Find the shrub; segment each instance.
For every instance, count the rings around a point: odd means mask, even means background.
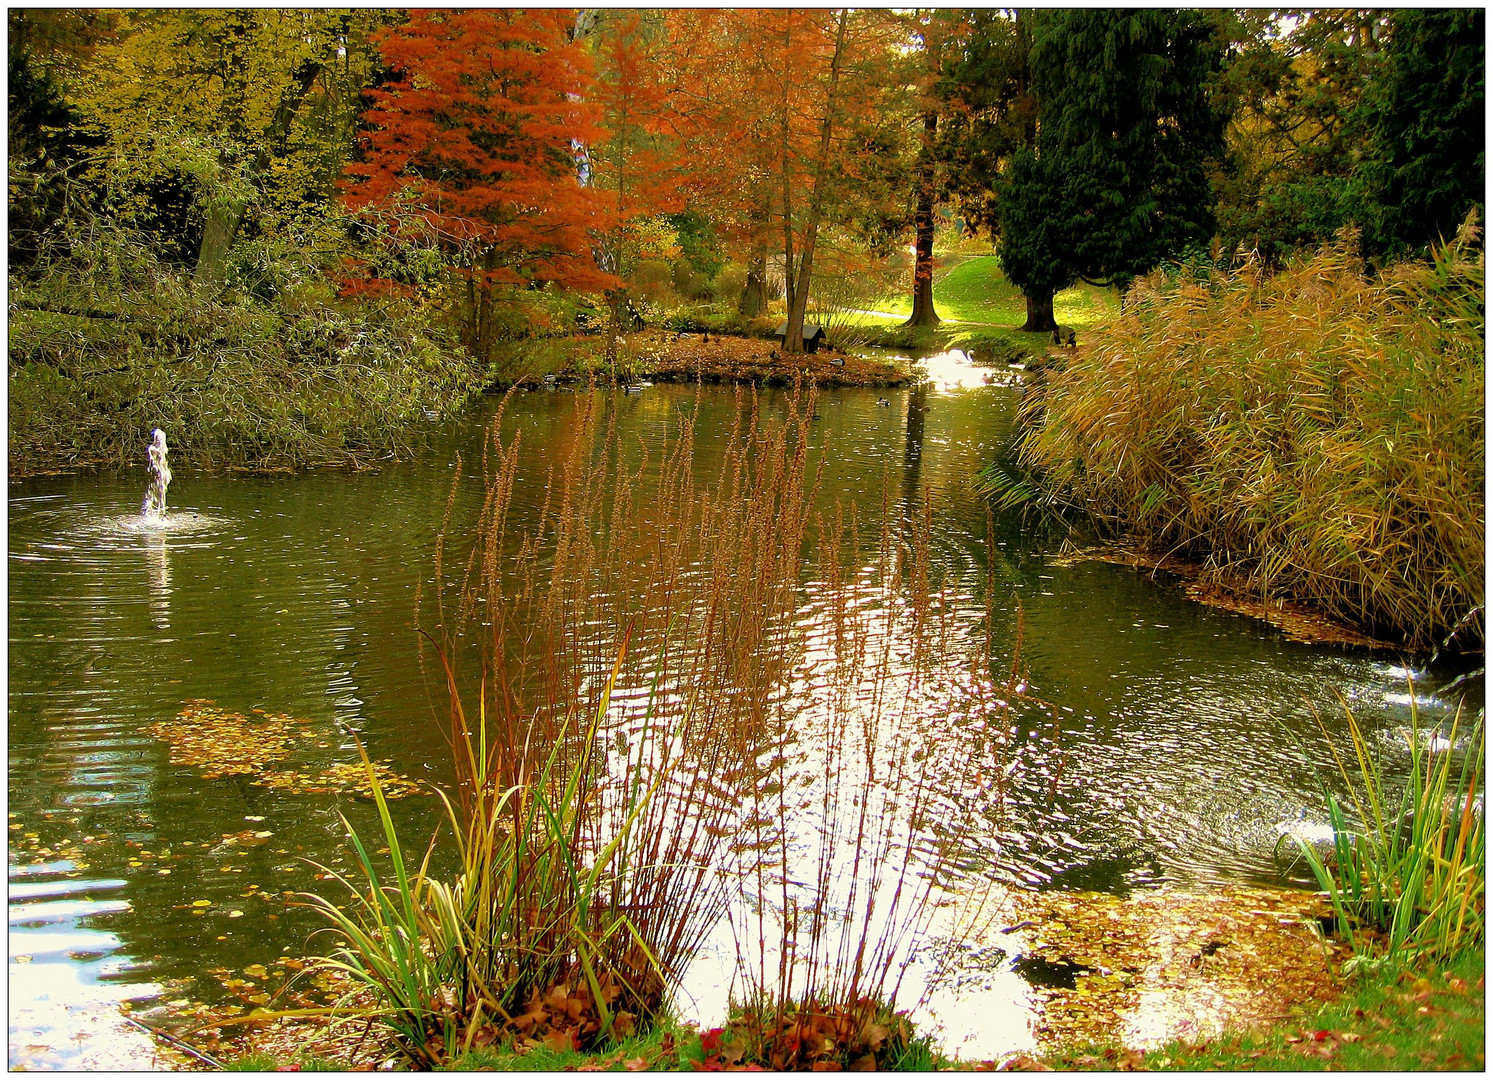
[[[1124,314],[1093,336],[1093,345],[1052,376],[1021,448],[1021,463],[1037,474],[1047,497],[1085,512],[1103,528],[1144,545],[1193,557],[1226,586],[1263,596],[1301,598],[1342,619],[1425,648],[1461,626],[1464,647],[1480,648],[1483,634],[1484,334],[1482,254],[1470,222],[1456,242],[1437,251],[1429,262],[1400,262],[1369,276],[1355,260],[1351,235],[1273,277],[1254,267],[1199,276],[1154,274],[1131,289]]]
[[[90,237],[75,237],[69,258],[41,265],[31,280],[11,279],[12,315],[9,326],[9,463],[12,475],[69,465],[138,464],[152,428],[166,429],[175,459],[201,467],[295,467],[311,464],[357,464],[378,456],[406,454],[421,443],[431,415],[451,412],[469,399],[477,374],[450,341],[417,321],[322,303],[309,283],[285,274],[286,302],[268,305],[237,289],[221,297],[196,289],[185,274],[158,261],[140,240],[120,230],[101,230]]]

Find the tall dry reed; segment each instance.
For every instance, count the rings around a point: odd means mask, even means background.
[[[972,598],[949,593],[932,569],[930,510],[905,519],[886,495],[879,532],[864,539],[854,507],[825,506],[811,452],[812,394],[792,395],[768,407],[740,392],[731,428],[700,448],[690,411],[668,417],[669,434],[651,446],[625,439],[607,395],[577,395],[564,449],[537,467],[498,416],[486,435],[476,524],[461,525],[467,480],[454,484],[437,553],[437,591],[422,604],[433,670],[446,687],[456,787],[447,802],[459,865],[448,878],[400,856],[390,885],[363,859],[367,886],[335,925],[348,944],[335,963],[373,988],[412,1062],[430,1064],[503,1036],[558,1038],[580,1046],[626,1030],[663,1010],[724,915],[736,937],[738,998],[766,1018],[805,1009],[883,1010],[895,1001],[904,968],[937,919],[941,895],[963,875],[965,846],[986,823],[973,809],[998,783],[1014,684],[1000,689],[988,677],[989,629],[970,625]],[[515,491],[542,483],[542,495],[515,510]],[[401,850],[385,816],[390,851]]]
[[[1223,584],[1264,597],[1301,598],[1347,621],[1424,648],[1457,631],[1463,648],[1480,649],[1483,636],[1484,499],[1484,266],[1478,231],[1470,221],[1427,261],[1403,261],[1371,274],[1356,259],[1351,235],[1271,276],[1255,265],[1202,280],[1158,272],[1137,283],[1122,314],[1096,335],[1093,347],[1054,375],[1020,456],[1049,498],[1085,511],[1104,528],[1161,552],[1179,552],[1202,562]]]

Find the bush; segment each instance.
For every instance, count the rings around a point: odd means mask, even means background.
[[[712,285],[713,294],[721,304],[729,305],[735,311],[745,288],[748,272],[745,267],[732,261],[724,265],[717,274]]]
[[[1205,561],[1215,580],[1238,591],[1304,600],[1345,621],[1427,648],[1456,630],[1465,648],[1480,649],[1483,637],[1484,344],[1483,259],[1472,225],[1429,261],[1401,262],[1370,277],[1356,261],[1351,235],[1272,277],[1253,266],[1231,273],[1152,275],[1131,289],[1124,314],[1094,335],[1091,349],[1071,358],[1033,408],[1019,458],[1053,501],[1084,511],[1103,528],[1143,545]]]
[[[655,300],[665,297],[672,291],[673,267],[670,262],[663,259],[639,259],[628,282],[631,289],[639,295]]]
[[[459,408],[477,385],[472,367],[438,332],[419,329],[418,320],[329,306],[308,281],[275,270],[276,290],[287,289],[285,302],[270,306],[237,289],[221,297],[196,289],[184,273],[161,264],[145,246],[121,231],[102,231],[90,238],[75,238],[71,258],[44,266],[34,280],[11,280],[12,316],[9,327],[9,464],[12,475],[67,466],[140,463],[152,427],[165,428],[175,458],[201,467],[285,468],[315,464],[356,464],[378,456],[406,454],[421,443],[430,418]]]

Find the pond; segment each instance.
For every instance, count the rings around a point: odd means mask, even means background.
[[[440,432],[423,458],[358,473],[314,472],[288,477],[202,475],[177,467],[165,523],[144,528],[138,513],[146,470],[112,474],[13,480],[9,508],[10,1064],[37,1067],[149,1064],[149,1049],[102,1021],[124,1000],[168,1006],[219,992],[207,968],[239,969],[317,950],[315,918],[284,900],[317,884],[306,859],[344,866],[339,811],[369,826],[368,803],[349,794],[273,788],[171,762],[169,745],[148,729],[196,708],[283,714],[302,720],[303,767],[327,769],[357,761],[354,736],[409,778],[445,776],[440,689],[422,674],[415,617],[416,587],[436,585],[433,558],[458,455],[474,463],[495,399]],[[984,381],[955,358],[930,363],[933,381],[913,389],[822,391],[814,431],[828,448],[819,501],[854,501],[868,537],[888,513],[904,520],[928,510],[930,558],[949,591],[978,613],[990,579],[1000,625],[993,667],[1008,670],[1017,598],[1025,621],[1020,656],[1032,692],[1051,706],[1017,734],[1039,748],[1011,778],[1004,817],[974,853],[989,880],[1050,890],[1128,892],[1160,885],[1280,884],[1290,878],[1274,852],[1282,828],[1323,819],[1311,753],[1321,754],[1315,711],[1334,735],[1343,735],[1341,696],[1389,754],[1411,718],[1406,661],[1382,654],[1293,643],[1265,624],[1198,605],[1138,571],[1103,563],[1055,564],[1058,534],[1015,516],[994,520],[994,543],[986,545],[987,510],[969,480],[1010,435],[1020,391]],[[693,414],[702,461],[741,406],[735,390],[662,386],[607,398],[630,445],[655,445],[681,411]],[[512,496],[515,521],[538,513],[543,462],[561,454],[577,395],[547,389],[514,396],[501,419],[534,464]],[[1481,702],[1481,682],[1441,694],[1455,671],[1415,671],[1422,724],[1447,720],[1460,695]],[[411,837],[426,837],[436,821],[432,798],[396,803]],[[960,1043],[967,1055],[1021,1048],[1019,1032],[1002,1045]],[[1011,957],[991,993],[1029,971]],[[781,407],[782,392],[762,392],[765,413]]]

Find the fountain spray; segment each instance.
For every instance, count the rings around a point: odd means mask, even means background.
[[[167,460],[168,451],[164,431],[157,427],[153,432],[153,440],[148,448],[149,466],[153,475],[142,505],[142,514],[153,517],[158,517],[164,513],[166,506],[166,492],[172,476]]]

